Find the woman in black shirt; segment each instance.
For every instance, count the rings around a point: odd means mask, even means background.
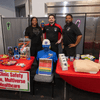
[[[31,56],[35,56],[36,57],[38,50],[39,52],[42,48],[42,43],[41,39],[42,35],[42,31],[38,24],[38,19],[36,17],[32,17],[31,20],[31,25],[30,26],[26,28],[25,34],[25,38],[30,38],[31,40],[31,46],[30,50]]]

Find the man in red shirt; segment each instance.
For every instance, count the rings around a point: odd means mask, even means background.
[[[51,13],[48,17],[48,19],[49,23],[45,25],[43,29],[44,37],[45,39],[49,39],[51,44],[51,50],[55,52],[56,52],[57,56],[58,54],[58,44],[61,43],[62,37],[61,33],[62,35],[62,29],[60,25],[56,23],[55,22],[55,16],[52,14]]]

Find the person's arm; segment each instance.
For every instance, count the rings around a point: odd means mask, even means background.
[[[73,28],[73,30],[75,34],[77,37],[76,42],[73,44],[74,43],[70,44],[69,43],[69,48],[74,47],[75,47],[79,44],[80,40],[81,42],[82,34],[78,27],[75,25]]]
[[[62,49],[64,49],[64,45],[62,40],[61,45]]]
[[[61,38],[55,43],[57,44],[61,43],[63,37],[61,33]]]
[[[41,37],[41,41],[43,41],[43,29],[41,27],[40,31]]]
[[[61,35],[60,39],[55,43],[57,44],[61,43],[62,39],[63,39],[62,32],[62,28],[59,24],[59,31]]]
[[[82,35],[78,35],[76,40],[75,44],[71,44],[67,45],[70,47],[68,48],[75,47],[79,44],[80,40],[81,42]]]
[[[42,40],[46,39],[45,38],[45,33],[42,33]]]
[[[25,33],[25,38],[29,38],[29,32],[28,28],[26,28]]]
[[[64,49],[63,38],[63,29],[62,32],[62,38],[61,45],[62,49]]]

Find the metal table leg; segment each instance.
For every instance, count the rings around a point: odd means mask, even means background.
[[[66,87],[66,81],[64,81],[64,100],[69,100],[69,87],[70,86]]]
[[[19,98],[21,98],[21,91],[19,91]]]
[[[66,100],[66,81],[64,81],[64,100]]]

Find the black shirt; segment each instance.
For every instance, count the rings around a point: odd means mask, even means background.
[[[40,27],[34,27],[31,26],[27,27],[25,32],[25,36],[29,36],[29,37],[31,40],[31,44],[41,44],[42,42],[41,41],[42,31]]]
[[[49,39],[51,43],[52,42],[57,42],[59,38],[59,33],[62,34],[62,29],[60,25],[55,23],[55,24],[52,25],[48,24],[45,26],[44,27],[43,33],[46,33],[46,39]]]
[[[70,25],[67,25],[67,23],[64,27],[63,32],[63,43],[66,47],[67,46],[70,44],[74,44],[76,42],[76,38],[78,35],[82,35],[79,29],[74,23],[70,23]]]

